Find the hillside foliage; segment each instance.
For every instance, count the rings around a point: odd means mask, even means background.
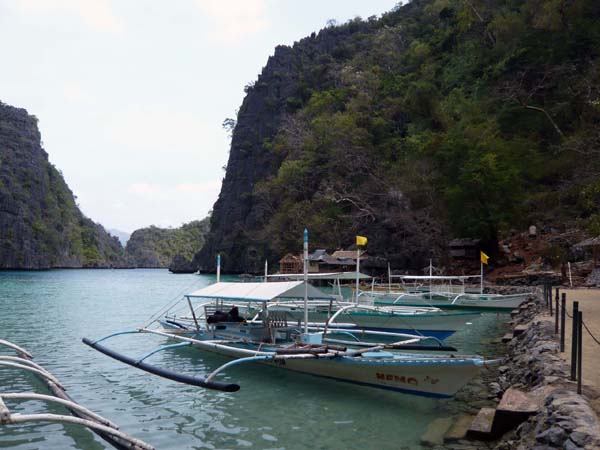
[[[287,108],[276,136],[263,142],[263,151],[278,160],[276,172],[253,185],[252,195],[266,212],[261,235],[281,254],[297,249],[302,228],[308,225],[320,245],[336,248],[351,241],[354,233],[366,234],[390,220],[389,211],[394,208],[422,211],[451,237],[479,237],[492,247],[502,232],[531,224],[574,223],[600,235],[600,2],[593,0],[415,0],[378,18],[356,19],[323,33],[344,34],[332,50],[318,58],[303,57],[296,93],[286,99]]]
[[[193,221],[176,228],[160,228],[155,226],[139,229],[133,232],[125,248],[126,253],[136,267],[155,268],[168,266],[176,255],[180,255],[188,260],[192,260],[193,256],[203,247],[209,226],[209,217],[202,220]]]
[[[36,118],[22,109],[15,108],[0,102],[0,268],[16,268],[39,269],[55,267],[120,267],[125,265],[122,248],[117,239],[109,235],[101,225],[95,223],[81,213],[73,195],[62,175],[48,160],[48,156],[42,147]]]

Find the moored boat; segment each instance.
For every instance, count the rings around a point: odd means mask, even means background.
[[[369,291],[360,291],[358,297],[360,303],[373,305],[390,306],[412,306],[417,307],[429,306],[444,309],[453,309],[462,310],[467,309],[481,311],[509,311],[516,308],[530,297],[533,293],[501,294],[496,294],[468,292],[465,287],[465,280],[479,276],[401,276],[403,283],[409,281],[425,283],[430,283],[412,286],[404,284],[403,289],[373,289]],[[458,285],[451,283],[458,280]]]
[[[448,397],[453,395],[487,363],[480,355],[465,356],[434,353],[457,351],[435,338],[395,332],[367,330],[357,327],[333,327],[336,318],[347,309],[373,308],[356,305],[349,305],[338,310],[322,325],[309,323],[309,300],[323,300],[323,294],[308,284],[306,276],[304,281],[277,283],[240,283],[233,294],[231,283],[217,283],[185,297],[192,321],[187,324],[178,321],[179,316],[168,314],[145,327],[118,332],[94,341],[84,338],[84,343],[120,361],[146,371],[172,380],[205,388],[226,391],[237,391],[240,385],[215,380],[219,373],[230,367],[251,362],[257,362],[307,374],[389,390],[434,397]],[[226,356],[233,359],[203,377],[195,377],[149,364],[145,361],[157,352],[189,345],[196,349]],[[112,337],[127,334],[155,334],[178,342],[159,347],[137,358],[133,358],[107,348],[100,343]],[[285,312],[270,311],[269,306],[275,298],[284,299],[297,298],[303,292],[303,319],[297,323],[289,324]],[[238,303],[261,303],[259,317],[247,321],[239,315]],[[307,257],[307,231],[304,240],[305,274]],[[249,291],[240,297],[240,290],[244,284]],[[204,309],[204,315],[198,315],[199,308]],[[158,329],[151,327],[159,324],[164,326]],[[228,311],[223,307],[233,305]]]

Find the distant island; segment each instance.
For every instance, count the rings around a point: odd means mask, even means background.
[[[10,106],[0,102],[0,269],[98,268],[132,268],[137,267],[166,268],[178,254],[177,261],[181,262],[181,258],[191,258],[203,245],[209,219],[188,223],[179,228],[167,229],[152,227],[134,231],[125,248],[116,236],[109,234],[103,226],[84,216],[77,205],[74,197],[59,170],[48,161],[48,156],[42,147],[36,118],[23,109]]]

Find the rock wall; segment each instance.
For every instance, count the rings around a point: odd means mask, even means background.
[[[504,435],[501,441],[494,446],[494,450],[554,450],[563,449],[567,450],[600,449],[600,425],[598,417],[588,401],[598,399],[600,394],[590,387],[585,387],[583,395],[578,395],[576,391],[576,383],[569,381],[570,367],[558,354],[559,346],[554,330],[554,323],[544,316],[539,298],[537,305],[523,312],[515,318],[515,326],[520,325],[527,329],[508,343],[508,354],[503,365],[499,369],[499,379],[492,387],[500,398],[510,389],[516,389],[526,394],[531,401],[537,405],[537,413],[532,415],[515,430]]]

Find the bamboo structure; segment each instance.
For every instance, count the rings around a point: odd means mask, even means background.
[[[18,356],[10,356],[0,355],[0,366],[32,372],[45,384],[53,395],[47,395],[28,392],[22,393],[0,393],[0,425],[13,425],[34,422],[49,422],[75,424],[85,426],[114,447],[118,449],[147,450],[154,450],[154,447],[119,430],[117,425],[101,416],[78,404],[68,395],[60,382],[46,369],[32,361],[32,355],[26,350],[11,342],[4,340],[0,340],[0,346],[10,348],[16,352]],[[46,413],[42,414],[29,414],[11,413],[4,400],[12,401],[25,400],[38,400],[46,402],[59,404],[67,408],[71,412],[72,416]]]

